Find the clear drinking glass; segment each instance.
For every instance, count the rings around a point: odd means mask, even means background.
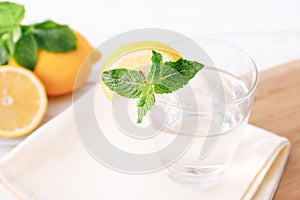
[[[228,43],[210,39],[193,39],[204,51],[192,53],[207,54],[204,56],[196,56],[193,58],[186,57],[188,60],[197,59],[198,62],[205,64],[204,68],[190,81],[188,85],[172,94],[156,95],[156,105],[151,112],[151,118],[153,122],[163,128],[163,133],[170,137],[174,137],[178,134],[184,137],[194,137],[193,142],[189,149],[173,165],[168,168],[169,176],[173,179],[182,183],[198,187],[207,186],[215,182],[230,163],[234,159],[234,155],[238,147],[241,136],[248,122],[253,96],[258,80],[258,72],[255,64],[251,58],[244,52],[240,49]],[[179,46],[185,41],[176,41],[172,46]]]

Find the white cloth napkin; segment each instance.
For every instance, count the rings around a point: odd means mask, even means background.
[[[262,199],[267,200],[272,198],[277,187],[289,154],[290,144],[287,139],[250,125],[247,127],[234,160],[216,185],[206,189],[194,189],[178,185],[167,176],[165,171],[144,175],[133,175],[123,174],[104,167],[93,159],[82,146],[74,128],[72,105],[63,112],[37,130],[0,162],[0,182],[16,199],[35,200],[92,200],[96,199],[125,200],[141,199],[146,200],[161,200],[165,199],[180,200],[184,199],[193,200],[233,200]]]

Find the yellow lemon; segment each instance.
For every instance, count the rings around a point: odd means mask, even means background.
[[[44,86],[38,78],[31,71],[24,68],[18,67],[6,66],[2,66],[0,69],[0,136],[11,138],[20,136],[25,135],[33,131],[41,122],[46,111],[47,105],[47,98]]]

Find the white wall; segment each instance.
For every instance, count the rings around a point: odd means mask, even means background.
[[[231,42],[247,51],[254,58],[260,70],[286,62],[300,58],[300,0],[294,0],[197,0],[172,0],[101,0],[16,0],[16,2],[26,5],[26,16],[24,22],[29,23],[50,19],[61,23],[65,23],[84,34],[95,47],[106,39],[116,34],[129,30],[138,28],[151,27],[171,29],[183,33],[192,37],[211,37]]]

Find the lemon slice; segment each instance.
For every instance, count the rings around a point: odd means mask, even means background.
[[[102,68],[102,72],[109,69],[119,68],[123,68],[136,69],[136,68],[143,69],[143,71],[147,73],[149,71],[151,64],[152,50],[155,50],[163,55],[163,61],[175,61],[181,58],[181,56],[176,50],[169,46],[165,44],[159,42],[149,41],[141,41],[139,42],[129,43],[121,46],[115,49],[107,58],[104,62]],[[113,92],[101,81],[101,84],[105,94],[109,101],[112,101],[112,96]]]
[[[25,135],[33,131],[39,124],[42,120],[47,108],[47,98],[46,93],[44,87],[40,81],[36,77],[32,72],[24,68],[18,67],[4,66],[0,68],[0,136],[11,138]]]

